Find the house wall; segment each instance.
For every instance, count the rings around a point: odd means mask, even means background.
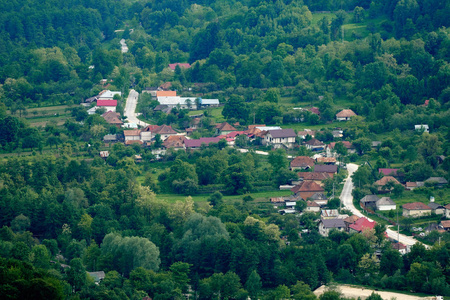
[[[136,136],[125,136],[125,142],[128,141],[136,140],[140,140],[140,136],[138,135]]]
[[[320,211],[320,207],[308,207],[307,206],[306,211],[313,212],[318,212]]]
[[[335,118],[339,121],[346,121],[351,120],[351,117],[337,117]]]
[[[101,106],[98,108],[105,108],[107,112],[108,111],[111,111],[116,112],[116,106]]]
[[[433,212],[436,214],[444,215],[445,213],[445,209],[444,208],[441,208],[437,209]]]
[[[394,210],[396,209],[396,205],[384,205],[377,207],[377,210],[383,211],[387,211]]]
[[[446,218],[450,219],[450,209],[446,209],[445,214]]]
[[[429,215],[431,214],[431,210],[411,210],[403,209],[403,213],[402,215],[407,217],[411,216],[412,217],[418,216]]]
[[[145,142],[146,141],[151,141],[153,136],[152,133],[153,132],[147,131],[149,132],[146,131],[142,132],[141,133],[140,139]]]

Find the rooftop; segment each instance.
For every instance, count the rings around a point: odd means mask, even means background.
[[[336,114],[336,117],[341,118],[345,118],[349,117],[356,116],[356,115],[357,114],[350,109],[345,109]]]
[[[402,205],[403,209],[412,210],[431,210],[431,208],[427,205],[421,202],[415,202],[413,203],[409,203]]]

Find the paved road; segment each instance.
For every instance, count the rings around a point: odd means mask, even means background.
[[[264,155],[269,155],[269,152],[256,150],[257,151],[253,151],[257,154]],[[235,150],[242,152],[240,153],[246,153],[250,151],[247,149],[242,149],[240,148]],[[292,156],[288,155],[287,158],[295,158]]]
[[[133,89],[131,89],[128,96],[125,107],[124,114],[127,118],[128,122],[133,123],[135,123],[144,127],[148,125],[150,125],[149,124],[139,120],[137,117],[135,112],[138,99],[139,95],[140,94]]]
[[[351,176],[358,168],[358,165],[354,164],[347,164],[348,176],[345,182],[344,187],[340,196],[340,199],[345,208],[349,210],[354,214],[360,217],[366,217],[369,221],[373,221],[373,220],[365,216],[357,209],[355,207],[353,203],[353,195],[352,197],[353,184]],[[392,230],[387,228],[386,232],[389,237],[396,240],[399,240],[402,244],[411,246],[418,242],[418,241],[411,237],[402,234],[398,235],[397,231]]]

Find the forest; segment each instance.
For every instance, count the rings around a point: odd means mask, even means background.
[[[277,187],[298,177],[288,167],[287,155],[312,155],[303,145],[291,152],[273,151],[243,139],[236,141],[238,147],[268,151],[269,156],[238,152],[221,141],[194,152],[170,151],[158,162],[152,151],[161,146],[160,141],[148,148],[118,143],[106,148],[101,138],[106,134],[122,134],[124,129],[109,125],[99,114],[90,115],[78,104],[106,88],[99,81],[107,79],[109,89],[123,92],[117,110],[122,114],[129,89],[140,91],[167,83],[184,96],[215,97],[225,105],[218,109],[204,109],[200,128],[193,138],[213,136],[216,122],[277,125],[298,130],[310,127],[320,129],[321,141],[352,141],[357,151],[354,155],[342,150],[342,162],[371,163],[376,168],[399,167],[409,181],[419,181],[438,175],[449,180],[450,162],[450,2],[435,0],[330,1],[290,0],[264,1],[245,0],[159,1],[135,0],[111,1],[0,0],[0,283],[1,299],[178,299],[347,299],[334,289],[318,297],[311,292],[322,285],[342,283],[406,292],[450,296],[450,237],[448,231],[426,245],[416,243],[406,255],[401,255],[384,236],[385,224],[378,224],[373,231],[355,235],[333,230],[327,238],[317,233],[318,214],[282,215],[268,203],[255,198],[264,193],[280,195]],[[191,126],[192,112],[177,108],[168,114],[153,111],[157,103],[142,93],[138,107],[144,121],[159,125],[166,124],[180,131]],[[356,199],[372,191],[377,175],[364,165],[355,176],[360,184],[352,193]],[[359,116],[347,124],[333,123],[337,111],[349,107]],[[445,193],[427,185],[414,195],[448,201]],[[326,183],[327,196],[344,180],[345,171]],[[191,68],[168,70],[168,63],[191,63]],[[428,124],[430,134],[413,132],[415,124]],[[321,116],[292,108],[296,107],[318,107]],[[97,282],[85,272],[105,272],[104,280]],[[331,130],[342,125],[343,138],[334,140]],[[130,50],[124,54],[120,49],[120,39],[125,39]],[[46,116],[39,109],[65,107]],[[49,121],[36,126],[28,120],[41,118]],[[111,153],[105,161],[98,152],[107,149]],[[370,142],[382,140],[380,147],[372,149]],[[142,155],[143,163],[135,163],[135,155]]]

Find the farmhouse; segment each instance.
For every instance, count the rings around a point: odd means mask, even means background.
[[[97,108],[103,108],[107,111],[110,111],[115,112],[116,110],[117,104],[117,100],[99,100],[101,99],[97,100],[97,105],[96,103]]]
[[[312,138],[312,139],[304,143],[306,148],[307,148],[313,151],[320,151],[325,149],[325,144],[322,142],[314,138]]]
[[[367,219],[363,217],[361,218],[354,222],[356,223],[351,224],[347,227],[349,228],[349,233],[354,233],[352,232],[360,233],[366,230],[371,230],[375,227],[376,223],[377,222],[372,222]]]
[[[297,156],[297,157],[293,159],[290,163],[290,168],[291,170],[300,169],[309,169],[313,167],[314,165],[314,159],[310,157],[306,156]]]
[[[396,209],[396,205],[394,201],[389,197],[383,197],[377,201],[376,202],[376,206],[377,210],[384,211],[394,210]]]
[[[352,117],[357,116],[351,109],[345,109],[336,114],[336,119],[339,121],[347,121],[351,120]]]
[[[346,227],[343,219],[333,218],[335,219],[322,219],[319,223],[319,233],[323,236],[327,237],[332,229],[337,229],[335,230],[343,231]]]
[[[430,215],[431,213],[431,208],[427,205],[421,202],[416,202],[412,203],[408,203],[403,205],[403,216],[406,217],[416,217],[426,215]]]

